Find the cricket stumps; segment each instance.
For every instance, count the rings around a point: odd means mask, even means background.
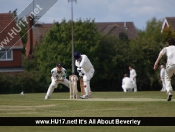
[[[77,93],[78,95],[77,85],[78,77],[75,75],[71,75],[70,77],[69,75],[70,87],[70,99],[77,99],[78,97]]]

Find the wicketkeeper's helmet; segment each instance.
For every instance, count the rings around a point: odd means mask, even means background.
[[[60,68],[61,66],[62,68],[62,64],[61,63],[57,63],[57,65],[56,66]]]

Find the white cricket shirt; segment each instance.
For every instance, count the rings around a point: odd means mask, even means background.
[[[81,55],[82,59],[81,62],[76,61],[78,60],[75,61],[75,65],[78,67],[80,67],[84,69],[84,71],[89,71],[93,66],[90,61],[86,55]]]
[[[131,69],[130,72],[130,78],[136,77],[137,75],[135,70],[133,69]]]
[[[167,63],[168,65],[172,65],[175,64],[175,46],[173,45],[166,47],[162,49],[160,53],[163,55],[166,54],[167,56]]]
[[[122,83],[122,87],[125,88],[133,88],[134,86],[133,85],[133,81],[130,79],[132,78],[126,77],[124,79],[123,77]]]

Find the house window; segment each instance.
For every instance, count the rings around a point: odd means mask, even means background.
[[[0,50],[0,61],[7,61],[5,60],[9,61],[7,60],[13,60],[13,51],[11,50]]]

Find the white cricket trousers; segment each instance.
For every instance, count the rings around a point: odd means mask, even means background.
[[[85,92],[85,95],[88,95],[86,96],[90,95],[91,91],[90,85],[90,81],[93,76],[95,71],[93,67],[88,71],[85,71],[85,75],[83,76],[83,80]]]
[[[163,78],[161,79],[162,83],[162,90],[160,91],[166,91],[165,80],[165,78]]]
[[[52,81],[50,85],[46,94],[46,97],[50,97],[53,92],[56,87],[57,89],[58,84],[63,84],[69,88],[69,84],[70,84],[69,80],[65,79],[63,80],[65,81],[55,81],[55,79],[53,78],[51,78]]]
[[[175,64],[173,65],[167,65],[166,68],[165,77],[165,81],[166,89],[168,94],[172,94],[173,89],[171,83],[171,78],[174,73],[175,75]]]
[[[126,90],[131,91],[132,91],[133,88],[129,88],[124,85],[122,85],[123,91],[126,92],[128,91]]]
[[[131,78],[133,81],[134,88],[134,92],[137,92],[137,89],[136,78]]]

